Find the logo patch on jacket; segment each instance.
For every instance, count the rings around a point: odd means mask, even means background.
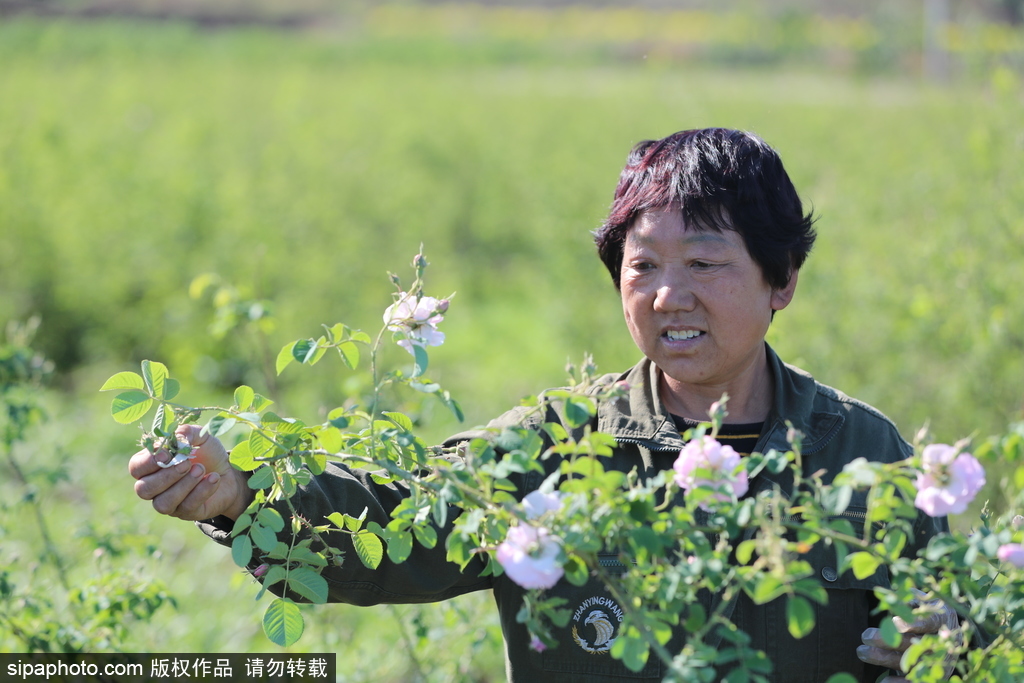
[[[590,654],[607,654],[614,643],[618,627],[623,619],[623,611],[616,602],[606,597],[592,597],[583,601],[573,614],[572,623],[572,635],[575,642],[581,649]]]

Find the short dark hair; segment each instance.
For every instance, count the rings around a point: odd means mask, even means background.
[[[755,134],[718,127],[678,132],[660,140],[643,141],[634,147],[621,174],[608,217],[594,235],[599,254],[618,289],[626,235],[641,213],[670,206],[679,207],[686,222],[702,230],[734,230],[740,234],[751,257],[758,263],[769,286],[779,290],[787,285],[792,274],[802,266],[813,245],[816,235],[813,226],[815,219],[811,212],[804,214],[800,199],[776,151]]]

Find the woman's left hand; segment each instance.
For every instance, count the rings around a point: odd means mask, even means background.
[[[921,616],[909,623],[898,617],[893,617],[893,622],[897,629],[903,636],[900,643],[895,647],[891,647],[885,643],[878,628],[868,628],[862,634],[862,645],[857,648],[857,656],[863,662],[881,666],[899,672],[902,655],[922,635],[936,633],[945,628],[958,634],[959,620],[956,612],[938,601],[930,603],[923,603],[935,608],[929,613]],[[945,667],[945,678],[949,677],[955,667],[956,653],[952,653],[946,656]],[[898,675],[884,678],[882,683],[909,683],[908,678]]]

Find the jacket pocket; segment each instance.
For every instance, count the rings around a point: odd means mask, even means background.
[[[861,643],[861,635],[864,630],[876,624],[878,618],[871,613],[875,603],[873,592],[878,587],[886,588],[890,585],[887,567],[881,565],[874,574],[859,579],[850,571],[840,574],[834,548],[820,543],[800,558],[810,563],[815,578],[827,593],[827,604],[812,603],[815,613],[815,628],[802,639],[793,638],[788,632],[784,598],[762,606],[746,605],[745,617],[748,624],[764,623],[769,626],[754,638],[774,663],[775,671],[770,680],[774,683],[819,683],[840,672],[851,674],[857,681],[873,681],[882,670],[867,666],[856,657],[856,649]],[[863,529],[865,508],[852,507],[846,512],[858,533]]]
[[[566,627],[554,630],[560,644],[542,653],[542,666],[545,671],[559,674],[558,681],[593,680],[605,677],[609,680],[660,680],[662,676],[661,661],[652,653],[645,667],[639,672],[630,671],[621,661],[611,657],[610,650],[619,634],[624,616],[623,609],[598,579],[591,579],[586,585],[577,587],[564,580],[548,591],[549,596],[566,599],[565,608],[571,610],[571,617]],[[624,567],[614,555],[600,555],[599,560],[605,568],[614,573],[623,573]]]
[[[803,559],[807,560],[812,566],[815,572],[815,576],[827,590],[840,590],[857,589],[871,591],[878,586],[889,588],[888,568],[881,564],[872,575],[859,580],[850,569],[840,576],[834,548],[819,542]],[[862,536],[868,512],[865,507],[851,505],[840,517],[850,522],[855,536]],[[874,522],[871,530],[872,536],[884,527],[881,523]]]

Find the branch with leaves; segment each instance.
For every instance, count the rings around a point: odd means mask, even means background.
[[[918,443],[915,457],[891,465],[856,459],[830,482],[804,470],[799,433],[791,429],[789,449],[741,458],[717,440],[728,397],[714,407],[707,423],[689,431],[674,468],[650,479],[604,467],[616,440],[592,427],[601,404],[625,397],[630,387],[599,380],[589,358],[573,373],[568,386],[526,402],[520,425],[462,443],[455,454],[430,447],[416,433],[411,417],[382,407],[381,390],[392,385],[437,398],[461,420],[463,411],[449,393],[427,377],[429,349],[444,342],[440,326],[452,298],[438,299],[424,294],[425,257],[414,258],[415,279],[407,290],[394,274],[395,296],[375,337],[342,324],[324,327],[324,334],[286,344],[276,358],[277,373],[294,364],[313,366],[334,350],[347,370],[359,370],[368,354],[374,392],[366,405],[338,407],[315,425],[271,412],[272,402],[246,385],[236,388],[232,407],[192,407],[175,402],[180,387],[162,364],[144,360],[140,373],[116,373],[101,389],[118,392],[112,403],[113,419],[128,425],[156,410],[141,443],[152,451],[166,447],[174,458],[194,458],[191,445],[175,437],[177,426],[204,420],[203,431],[221,439],[237,429],[247,430],[229,453],[232,466],[246,473],[256,498],[233,527],[232,558],[255,573],[264,585],[281,590],[264,615],[264,631],[278,645],[294,644],[304,629],[301,611],[290,596],[320,604],[329,598],[324,569],[349,561],[336,538],[346,537],[361,564],[376,570],[386,554],[393,563],[407,562],[416,543],[429,549],[444,542],[448,559],[463,568],[482,557],[486,573],[503,574],[528,590],[519,619],[531,631],[535,650],[560,646],[550,625],[565,625],[569,617],[562,601],[544,592],[562,579],[579,586],[596,576],[625,608],[621,628],[607,652],[633,670],[641,670],[653,653],[676,680],[711,680],[718,664],[730,662],[740,680],[763,681],[773,665],[731,621],[731,605],[743,593],[757,605],[784,598],[788,630],[795,639],[815,629],[815,606],[828,600],[805,557],[817,547],[836,554],[836,571],[863,579],[887,571],[888,587],[875,589],[883,609],[908,621],[937,601],[959,613],[965,632],[986,633],[991,642],[959,659],[955,676],[1024,671],[1024,658],[1015,629],[1024,617],[1024,529],[1010,520],[985,517],[974,535],[940,534],[916,557],[904,556],[918,515],[960,513],[984,483],[984,470],[966,446]],[[408,493],[385,524],[368,518],[365,510],[338,510],[321,520],[305,520],[293,503],[301,488],[326,471],[329,462],[369,472],[375,484],[395,483]],[[914,681],[939,681],[948,664],[947,653],[964,651],[963,640],[941,633],[907,648],[903,664]],[[412,356],[412,370],[380,371],[379,354],[387,337]],[[789,471],[792,491],[771,490],[749,497],[746,485],[764,471],[777,475]],[[986,444],[978,451],[991,460],[1024,450],[1022,437]],[[547,473],[537,492],[518,491],[514,481],[529,472]],[[892,618],[881,619],[881,637],[893,647],[903,639]],[[866,491],[867,511],[856,515],[848,508],[855,490]],[[700,594],[718,596],[710,611],[701,606]],[[840,673],[828,683],[850,683],[852,678]],[[614,556],[617,570],[610,572],[606,558]],[[1013,485],[1014,504],[1024,502]]]

